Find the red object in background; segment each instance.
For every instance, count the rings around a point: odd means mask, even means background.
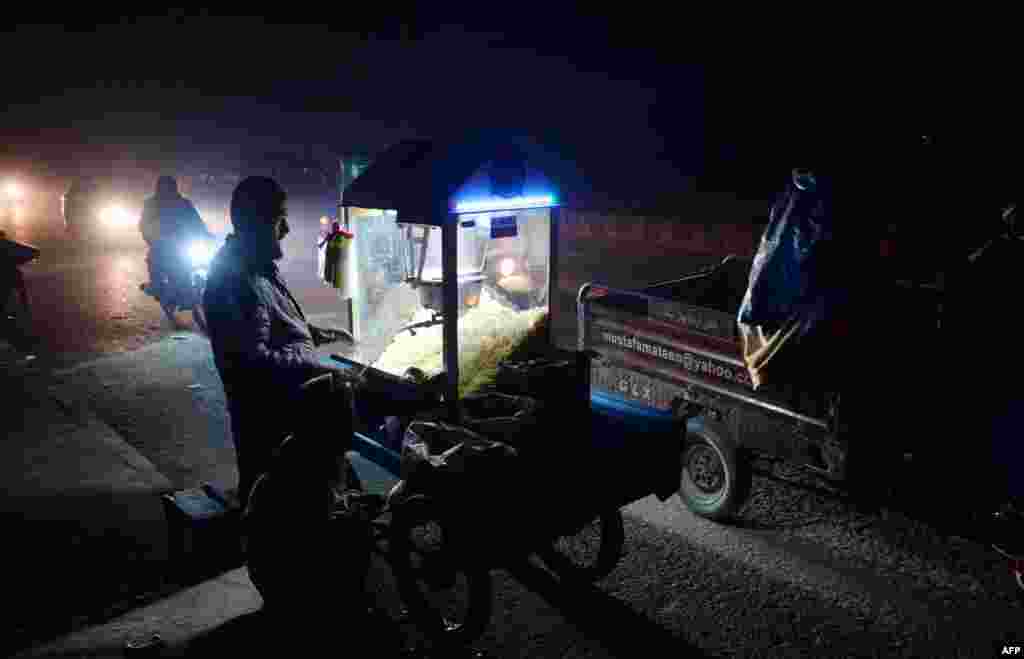
[[[335,222],[329,235],[332,237],[339,234],[346,238],[350,239],[354,237],[354,234],[342,228],[341,224],[339,222]]]
[[[891,257],[895,251],[895,247],[892,241],[887,239],[881,239],[879,245],[879,253],[881,257],[886,258]]]
[[[841,340],[848,338],[851,334],[849,321],[844,318],[836,318],[831,323],[830,331],[833,338]]]
[[[354,233],[344,229],[341,227],[340,223],[335,222],[329,231],[321,231],[321,241],[329,241],[339,235],[345,238],[350,239],[354,238]]]

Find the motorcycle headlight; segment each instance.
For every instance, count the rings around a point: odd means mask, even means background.
[[[115,203],[102,208],[100,212],[100,218],[104,225],[113,228],[126,227],[132,225],[136,218],[122,205]]]
[[[22,200],[24,196],[24,189],[15,181],[8,181],[4,188],[4,192],[6,196],[10,201],[17,202]]]
[[[192,266],[196,268],[205,269],[211,262],[216,251],[216,247],[211,241],[194,241],[188,245],[187,251],[187,255]]]

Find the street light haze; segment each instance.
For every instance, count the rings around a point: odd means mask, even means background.
[[[121,228],[133,225],[136,218],[122,205],[118,203],[113,203],[102,210],[102,219],[105,225],[110,228]]]
[[[25,191],[22,185],[18,181],[12,180],[7,182],[4,188],[4,192],[8,199],[12,201],[20,201],[24,198]]]

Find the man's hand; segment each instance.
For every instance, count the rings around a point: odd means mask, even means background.
[[[325,328],[318,327],[310,324],[309,329],[315,345],[323,345],[343,341],[354,343],[354,339],[351,334],[344,330]]]
[[[365,376],[351,369],[343,368],[339,367],[335,368],[328,367],[326,371],[332,374],[332,381],[335,387],[342,387],[349,385],[355,389],[358,389],[366,384],[367,380]]]

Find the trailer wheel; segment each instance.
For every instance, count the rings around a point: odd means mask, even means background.
[[[679,496],[682,503],[690,510],[700,516],[717,521],[724,521],[734,516],[749,495],[752,479],[749,461],[737,451],[735,446],[726,440],[703,419],[694,419],[689,422],[681,453]]]

